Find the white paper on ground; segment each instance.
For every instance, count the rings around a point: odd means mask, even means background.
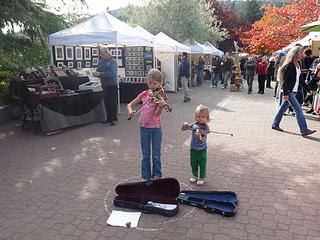
[[[109,225],[114,226],[118,226],[127,227],[127,225],[126,224],[130,222],[130,227],[134,227],[134,228],[138,226],[139,219],[141,215],[141,212],[126,212],[113,210],[106,223]]]

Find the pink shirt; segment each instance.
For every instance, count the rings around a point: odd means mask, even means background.
[[[139,121],[141,127],[150,128],[160,128],[161,126],[161,121],[160,116],[156,116],[155,113],[158,106],[153,101],[149,101],[149,103],[144,106],[141,110]],[[151,90],[146,90],[139,94],[139,98],[143,103],[143,104],[149,100],[149,95],[151,94]]]

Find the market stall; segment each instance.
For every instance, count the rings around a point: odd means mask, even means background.
[[[99,47],[105,45],[110,49],[111,53],[118,62],[118,68],[119,86],[118,102],[126,102],[131,99],[125,97],[133,92],[137,94],[141,87],[135,88],[136,84],[143,84],[145,88],[147,87],[145,81],[145,74],[154,66],[153,57],[153,39],[142,36],[138,31],[114,17],[110,14],[106,12],[102,12],[72,27],[53,34],[49,36],[49,43],[51,47],[51,62],[57,66],[65,65],[72,69],[73,67],[78,69],[85,68],[95,70],[97,66],[99,58]],[[120,105],[118,105],[118,110],[120,113]],[[124,89],[123,85],[128,85]],[[130,89],[129,93],[126,89]]]
[[[178,61],[179,54],[183,52],[191,53],[190,47],[180,43],[161,32],[155,36],[156,48],[156,57],[160,60],[161,64],[161,70],[164,74],[165,82],[169,82],[167,89],[169,91],[177,91],[177,82],[179,70]],[[162,47],[160,48],[156,47],[161,43]]]

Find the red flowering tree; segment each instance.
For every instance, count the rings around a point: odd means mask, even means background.
[[[291,2],[279,8],[272,5],[264,5],[264,16],[253,24],[251,30],[241,34],[241,39],[244,44],[248,46],[248,51],[259,53],[272,52],[280,49],[288,45],[292,42],[306,35],[308,33],[301,32],[301,26],[316,20],[320,17],[320,5],[317,0],[302,0],[295,2]]]

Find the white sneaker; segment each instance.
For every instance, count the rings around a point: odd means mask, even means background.
[[[200,186],[204,185],[205,181],[203,179],[199,179],[196,183],[199,187]]]
[[[214,88],[213,84],[212,86],[211,84],[210,88]]]
[[[142,182],[145,182],[149,180],[142,178],[141,179],[140,181]]]
[[[191,183],[196,183],[197,181],[197,177],[192,176],[189,180]]]

